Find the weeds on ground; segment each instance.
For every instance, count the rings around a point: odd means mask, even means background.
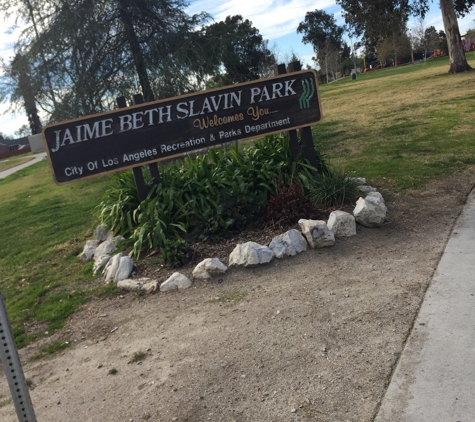
[[[70,343],[67,341],[63,342],[55,342],[52,344],[44,347],[40,349],[39,353],[36,354],[30,359],[34,361],[39,360],[45,357],[56,353],[60,351],[65,349],[70,346]]]
[[[209,300],[209,303],[214,303],[223,304],[229,306],[234,305],[240,302],[245,299],[248,295],[248,291],[236,290],[231,290],[231,291],[223,293],[222,295]]]
[[[137,363],[142,361],[147,357],[148,353],[144,351],[138,351],[134,353],[131,359],[128,363]]]

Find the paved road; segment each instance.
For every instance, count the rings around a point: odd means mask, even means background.
[[[0,179],[2,179],[12,174],[17,171],[36,163],[46,158],[47,155],[46,152],[42,152],[44,153],[40,153],[33,155],[33,159],[27,162],[17,166],[4,171],[0,171]]]
[[[475,422],[475,188],[469,196],[467,203],[456,223],[430,286],[427,291],[414,327],[398,364],[375,422]]]

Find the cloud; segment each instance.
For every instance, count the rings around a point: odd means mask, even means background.
[[[335,6],[335,0],[318,0],[314,1],[304,0],[229,0],[221,4],[217,5],[215,1],[207,0],[199,0],[192,3],[188,11],[190,13],[197,13],[203,11],[207,12],[212,15],[214,19],[218,21],[223,20],[230,15],[242,15],[244,19],[249,19],[266,39],[273,40],[295,32],[300,22],[303,21],[307,12],[317,9],[327,9]]]
[[[19,38],[23,28],[16,24],[15,19],[13,16],[6,18],[0,14],[0,27],[5,29],[2,30],[0,38],[0,55],[3,59],[7,60],[14,55],[14,47]]]

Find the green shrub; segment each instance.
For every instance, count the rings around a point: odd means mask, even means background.
[[[328,169],[327,173],[320,174],[313,182],[313,186],[310,187],[308,194],[309,199],[317,206],[328,207],[334,207],[338,208],[347,203],[350,203],[355,200],[358,196],[357,188],[355,183],[347,177],[346,173],[333,169]]]
[[[260,207],[268,201],[270,196],[288,186],[299,185],[305,194],[311,189],[318,173],[324,174],[328,169],[321,154],[317,153],[318,169],[301,160],[293,161],[287,134],[266,136],[255,142],[249,148],[240,149],[238,144],[208,151],[207,154],[194,157],[186,156],[183,161],[177,161],[161,168],[161,183],[153,187],[147,198],[139,204],[131,171],[124,172],[114,177],[115,186],[108,190],[98,208],[100,220],[116,233],[126,237],[132,249],[131,256],[139,257],[143,250],[160,250],[165,261],[172,266],[182,265],[188,259],[189,247],[184,244],[207,240],[219,241],[228,231],[240,231],[248,221],[256,216]]]
[[[189,245],[187,241],[183,239],[178,239],[174,240],[166,239],[163,246],[161,248],[162,257],[166,265],[173,267],[179,267],[184,265],[190,261],[191,257],[191,250]]]

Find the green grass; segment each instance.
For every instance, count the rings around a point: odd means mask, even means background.
[[[349,78],[319,87],[324,118],[322,123],[314,127],[315,140],[331,165],[352,175],[368,177],[370,184],[396,191],[411,189],[423,189],[426,184],[447,174],[456,173],[475,164],[475,73],[448,75],[448,60],[444,58],[422,63],[375,71],[359,75],[355,81]],[[61,186],[55,185],[47,162],[40,162],[0,181],[0,290],[4,296],[17,343],[21,347],[36,338],[61,327],[67,317],[94,295],[110,294],[115,285],[98,286],[92,281],[91,264],[80,263],[76,257],[87,239],[91,237],[96,221],[93,214],[109,184],[108,178],[95,178]],[[222,296],[217,303],[234,303],[244,299],[246,292],[235,291]],[[475,58],[472,53],[467,56],[471,65],[475,68]]]
[[[46,356],[48,356],[56,353],[69,347],[70,343],[68,342],[55,342],[52,344],[44,347],[40,349],[39,353],[36,354],[30,359],[35,360],[39,360]]]
[[[324,117],[323,122],[314,128],[315,140],[326,155],[330,163],[352,174],[367,177],[372,183],[394,190],[419,189],[436,178],[462,170],[475,163],[475,150],[473,117],[475,113],[475,79],[473,73],[448,75],[448,58],[442,58],[420,63],[373,71],[358,75],[357,80],[345,79],[319,87]],[[475,67],[474,55],[470,53],[467,57],[470,64]]]
[[[92,235],[94,222],[93,211],[106,188],[107,182],[103,177],[60,187],[54,184],[47,162],[41,162],[18,172],[0,181],[0,230],[2,242],[0,244],[0,290],[5,300],[9,317],[18,346],[23,346],[46,331],[51,332],[61,327],[68,316],[93,295],[104,291],[93,284],[90,264],[85,265],[76,258],[88,237]],[[47,327],[38,334],[33,327],[29,332],[25,327],[25,323],[40,322]]]
[[[0,402],[0,408],[8,405],[12,403],[13,401],[13,400],[10,396],[10,398],[5,399],[1,401]]]
[[[0,159],[0,172],[30,161],[34,158],[31,153],[27,153],[16,156],[14,156],[7,158]]]
[[[245,299],[248,295],[248,291],[235,290],[230,291],[224,293],[220,296],[209,300],[209,303],[213,303],[224,304],[228,306],[234,305],[240,302]]]

